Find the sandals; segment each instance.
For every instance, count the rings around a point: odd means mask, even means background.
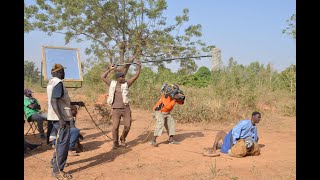
[[[203,156],[215,157],[220,155],[219,151],[218,153],[214,148],[208,147],[210,148],[203,148],[203,153],[202,151]]]
[[[157,146],[156,140],[152,140],[148,143],[151,145],[155,147],[156,146]]]
[[[127,147],[128,146],[126,142],[124,141],[120,141],[121,143],[120,147],[121,146]]]
[[[117,150],[115,149],[126,147],[122,144],[120,145],[118,144],[113,144],[112,149],[113,150]]]
[[[66,180],[72,179],[72,175],[63,171],[59,171],[61,172],[54,172],[51,174],[59,180],[68,179]]]
[[[180,143],[174,140],[171,141],[167,140],[168,144],[178,144]]]
[[[121,136],[120,138],[121,146],[127,147],[127,143],[125,142],[126,140]]]

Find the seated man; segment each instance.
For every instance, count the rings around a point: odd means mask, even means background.
[[[83,148],[81,144],[80,145],[80,140],[83,140],[83,136],[80,134],[80,130],[75,126],[75,121],[77,113],[77,107],[74,105],[72,105],[71,108],[71,112],[74,117],[74,120],[72,121],[70,121],[70,138],[69,153],[67,154],[71,155],[76,156],[80,155],[76,153],[81,152],[83,151]],[[57,132],[52,131],[50,135],[50,140],[52,140],[52,143],[55,145],[56,136]]]
[[[70,144],[69,151],[71,151],[71,155],[75,153],[76,152],[82,152],[83,150],[83,148],[81,144],[80,145],[80,140],[83,140],[83,136],[80,133],[80,131],[77,127],[76,129],[75,123],[77,112],[78,114],[77,107],[74,105],[72,105],[71,108],[71,112],[74,118],[74,120],[72,121],[70,121],[70,128],[71,126],[70,133]]]
[[[262,115],[258,112],[253,112],[252,115],[251,120],[242,120],[227,134],[223,131],[219,131],[216,136],[212,148],[207,148],[203,154],[203,155],[208,156],[214,156],[218,155],[215,150],[221,148],[221,152],[229,155],[233,157],[244,157],[248,155],[255,156],[260,155],[260,149],[258,143],[258,137],[256,123],[259,123]],[[219,142],[221,139],[223,142],[221,145]]]
[[[40,137],[41,139],[45,139],[44,131],[43,126],[43,121],[47,119],[46,115],[38,111],[42,108],[41,107],[38,102],[32,95],[33,92],[29,89],[25,89],[24,92],[24,111],[28,122],[32,121],[36,121],[37,123],[38,129],[40,133]]]

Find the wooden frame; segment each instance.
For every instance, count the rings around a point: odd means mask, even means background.
[[[44,81],[49,81],[48,72],[48,70],[51,74],[51,67],[47,67],[48,64],[47,61],[46,49],[64,50],[70,50],[75,51],[77,60],[77,65],[79,72],[79,77],[78,79],[74,78],[67,78],[67,73],[66,75],[66,79],[65,77],[64,81],[75,82],[82,82],[83,80],[83,73],[80,57],[80,49],[78,48],[73,48],[54,46],[42,46],[42,65],[43,63],[42,69],[43,73]],[[60,63],[61,65],[65,67],[65,65]],[[67,67],[65,71],[68,71],[68,69]]]

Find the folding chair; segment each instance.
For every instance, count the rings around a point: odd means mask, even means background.
[[[31,130],[32,134],[35,135],[36,131],[37,130],[38,130],[37,122],[35,121],[30,120],[32,119],[27,119],[25,115],[24,118],[25,116],[25,122],[26,120],[29,126],[29,129],[27,131],[25,135],[28,135],[30,130]]]

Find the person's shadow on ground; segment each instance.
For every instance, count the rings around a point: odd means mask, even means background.
[[[138,136],[135,140],[128,142],[128,145],[133,146],[135,146],[141,143],[142,144],[148,143],[153,137],[153,132],[154,131],[150,130]],[[174,137],[175,141],[181,142],[186,139],[189,138],[205,137],[203,136],[205,135],[201,132],[190,132],[186,133],[180,133],[175,135]],[[156,145],[162,144],[166,144],[169,142],[165,141],[162,141],[164,142],[160,142]],[[164,136],[168,136],[167,132],[165,130],[163,133]],[[169,140],[169,137],[168,138]]]
[[[106,142],[104,141],[89,141],[87,142],[81,142],[81,146],[82,145],[85,152],[87,151],[91,151],[97,149],[103,144]]]
[[[68,162],[69,165],[71,165],[83,163],[90,162],[89,164],[82,166],[79,168],[74,169],[69,171],[70,174],[75,173],[94,166],[104,163],[111,162],[117,157],[128,152],[132,150],[131,148],[117,148],[119,149],[109,151],[105,153],[100,154],[86,159],[82,159],[77,161],[72,162]]]
[[[262,148],[266,146],[263,144],[259,144],[259,148]]]
[[[99,131],[99,132],[87,135],[86,134],[86,133],[81,130],[83,129],[80,129],[80,133],[83,135],[84,139],[95,139],[101,136],[103,136],[103,138],[109,141],[109,140],[112,141],[112,140],[107,137],[107,136],[105,135],[109,133],[105,131],[102,132],[101,130],[96,130],[98,131]],[[110,135],[109,137],[111,138]]]
[[[196,132],[180,133],[179,132],[175,135],[174,135],[173,139],[179,143],[185,140],[185,139],[192,138],[204,137],[204,134],[201,132]],[[168,141],[166,140],[167,141],[160,142],[156,145],[164,144],[168,144]],[[166,134],[168,137],[169,140],[169,136]]]
[[[179,142],[181,142],[186,139],[189,138],[193,138],[204,137],[204,134],[201,132],[190,132],[186,133],[179,133],[174,136],[174,139]]]

